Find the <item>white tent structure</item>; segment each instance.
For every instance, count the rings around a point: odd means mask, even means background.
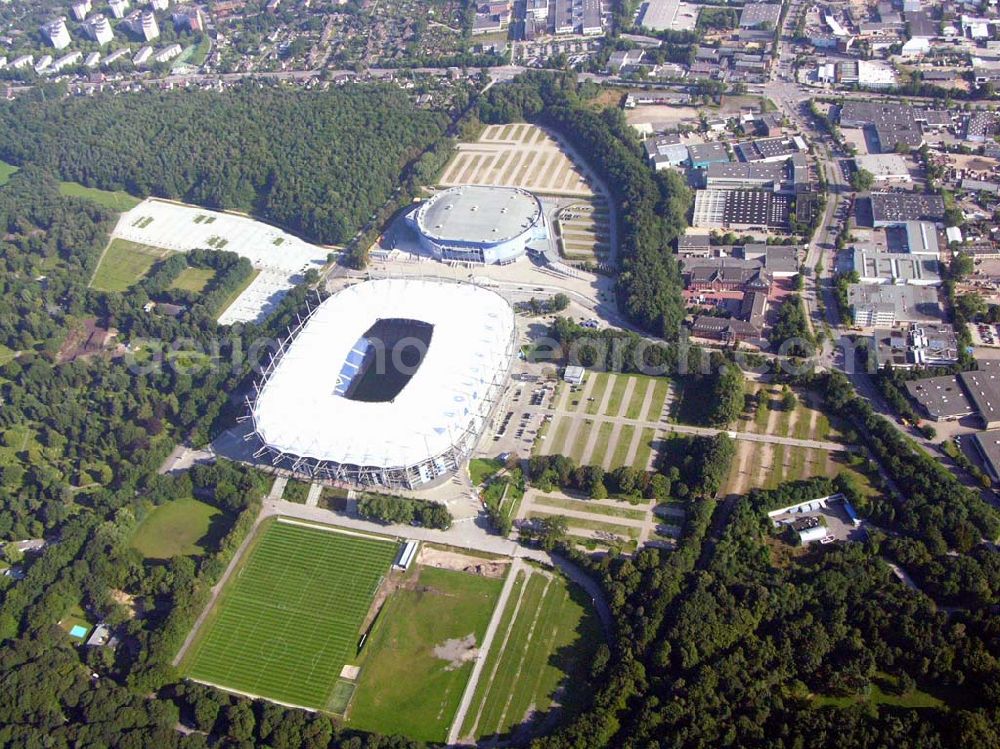
[[[414,488],[456,470],[475,445],[506,382],[516,349],[516,328],[513,309],[499,293],[474,285],[439,280],[387,279],[354,284],[325,300],[282,342],[250,405],[256,435],[262,444],[256,457],[270,456],[272,463],[315,478],[337,479],[363,485]],[[378,323],[418,326],[429,333],[429,341],[403,337],[406,346],[425,346],[425,352],[405,383],[389,400],[362,400],[351,397],[357,383],[397,355],[394,347],[377,354],[380,342],[372,337]]]

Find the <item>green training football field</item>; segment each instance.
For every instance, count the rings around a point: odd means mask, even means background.
[[[325,709],[344,663],[355,655],[359,631],[379,583],[394,560],[399,545],[393,542],[277,522],[265,530],[226,586],[187,658],[187,676],[227,688],[306,707]]]

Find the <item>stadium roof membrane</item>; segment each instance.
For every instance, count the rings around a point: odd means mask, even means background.
[[[515,329],[514,314],[508,302],[495,292],[474,285],[424,280],[388,279],[355,284],[327,299],[314,311],[266,379],[252,408],[257,435],[272,450],[319,462],[387,469],[414,465],[452,450],[473,431],[480,430],[498,379],[506,376],[512,356]],[[342,386],[346,364],[358,362],[358,346],[379,320],[414,321],[434,327],[425,354],[404,387],[392,400],[374,402],[351,399]]]

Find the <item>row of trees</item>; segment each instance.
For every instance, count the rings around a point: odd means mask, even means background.
[[[442,503],[380,494],[366,494],[357,501],[358,513],[361,517],[375,520],[385,523],[408,524],[415,523],[421,526],[446,530],[451,527],[453,517]]]

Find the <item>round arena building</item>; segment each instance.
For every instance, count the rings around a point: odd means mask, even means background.
[[[516,328],[513,307],[498,293],[475,285],[438,280],[388,279],[359,283],[334,294],[313,310],[280,346],[250,404],[250,413],[260,446],[254,456],[312,478],[340,480],[356,484],[412,489],[457,470],[474,448],[504,388],[516,351]]]
[[[547,240],[549,235],[541,202],[534,194],[519,188],[468,185],[448,189],[437,194],[422,204],[408,216],[408,221],[418,234],[422,248],[439,259],[490,264],[500,264],[512,262],[524,254],[529,243]]]

